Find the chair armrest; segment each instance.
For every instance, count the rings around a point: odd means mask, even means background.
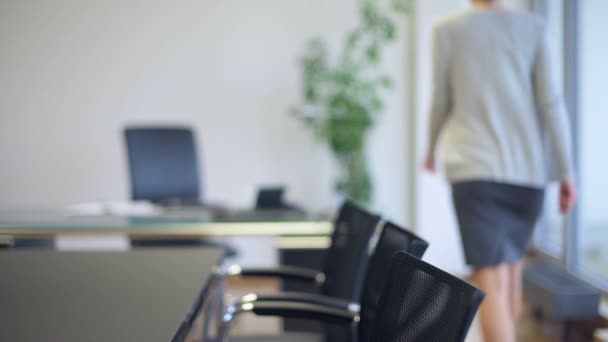
[[[13,242],[13,240],[7,237],[0,236],[0,248],[7,248],[12,246]]]
[[[261,302],[253,301],[239,301],[228,308],[224,316],[219,335],[219,341],[228,341],[230,329],[235,319],[240,315],[244,313],[253,313],[259,316],[271,316],[295,318],[315,320],[333,324],[346,325],[350,325],[357,324],[360,319],[358,312],[349,311],[316,304],[294,302],[272,301]]]
[[[308,293],[294,292],[281,292],[283,293],[267,294],[249,294],[241,298],[241,302],[245,303],[250,302],[255,302],[259,303],[280,301],[281,302],[289,302],[314,304],[336,309],[350,311],[356,313],[360,312],[360,305],[356,303],[344,299]]]
[[[296,318],[308,319],[322,321],[327,323],[340,324],[351,324],[359,321],[359,317],[358,312],[354,312],[349,310],[344,310],[322,305],[297,302],[267,301],[265,302],[253,302],[241,304],[246,306],[250,306],[252,312],[259,316],[272,316]]]
[[[315,270],[291,266],[282,266],[275,268],[243,268],[237,265],[233,265],[228,268],[226,272],[226,276],[257,277],[270,277],[281,278],[306,282],[310,282],[318,286],[322,286],[325,282],[325,274]]]

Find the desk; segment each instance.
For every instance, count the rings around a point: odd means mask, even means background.
[[[45,213],[44,215],[24,213],[17,214],[0,212],[0,237],[19,238],[51,238],[61,235],[92,235],[123,234],[136,239],[155,238],[163,239],[172,238],[233,237],[254,236],[303,237],[321,237],[325,238],[332,233],[333,227],[327,218],[285,213],[268,213],[258,214],[244,212],[211,217],[207,214],[198,214],[192,211],[182,212],[177,211],[158,215],[141,217],[101,216],[69,216],[64,213]]]
[[[196,301],[212,269],[219,262],[223,251],[214,248],[196,249],[150,249],[118,253],[84,252],[0,251],[0,341],[56,341],[69,342],[76,341],[95,342],[170,341]]]

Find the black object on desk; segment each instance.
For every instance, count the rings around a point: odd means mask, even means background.
[[[258,194],[257,196],[255,209],[260,210],[265,210],[270,209],[274,210],[279,209],[284,209],[285,205],[283,197],[285,191],[285,187],[274,187],[270,188],[262,188],[258,190]]]
[[[2,275],[0,286],[0,341],[62,341],[115,342],[140,341],[170,341],[191,311],[209,276],[222,257],[222,251],[214,248],[200,249],[151,249],[112,253],[102,252],[0,251],[0,268]]]
[[[258,211],[291,211],[303,214],[306,212],[303,209],[295,205],[286,202],[284,198],[285,187],[278,186],[276,187],[264,187],[259,189],[256,201],[255,209]]]

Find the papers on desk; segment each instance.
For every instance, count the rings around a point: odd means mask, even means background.
[[[114,235],[110,236],[106,235],[94,236],[89,235],[85,236],[71,235],[60,235],[55,238],[55,249],[62,251],[128,251],[130,248],[130,239],[125,235]]]
[[[215,209],[199,206],[158,206],[149,202],[143,201],[112,201],[110,202],[91,202],[72,205],[66,208],[68,216],[92,216],[96,217],[103,216],[110,216],[134,218],[141,217],[154,217],[162,219],[182,219],[187,218],[199,220],[211,220],[215,214]]]
[[[115,201],[111,202],[94,202],[82,203],[69,206],[67,208],[69,214],[81,216],[100,216],[104,215],[123,216],[152,216],[157,215],[161,212],[160,208],[151,203],[143,201],[128,202],[120,201]]]
[[[91,202],[72,205],[67,207],[68,215],[79,216],[110,216],[141,217],[156,216],[161,212],[159,208],[148,202],[139,201],[135,202],[113,201],[115,202]],[[126,251],[130,249],[130,241],[127,235],[121,234],[119,235],[89,235],[85,236],[73,235],[60,235],[56,237],[55,243],[56,249],[63,251]]]

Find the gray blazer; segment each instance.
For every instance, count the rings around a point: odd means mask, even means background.
[[[552,74],[545,24],[541,19],[529,13],[500,10],[476,10],[462,12],[444,19],[436,25],[434,32],[434,88],[432,101],[429,148],[431,153],[435,152],[440,136],[443,137],[442,151],[447,176],[453,182],[468,180],[486,180],[518,185],[541,187],[553,180],[569,179],[573,177],[570,127],[563,99]]]

